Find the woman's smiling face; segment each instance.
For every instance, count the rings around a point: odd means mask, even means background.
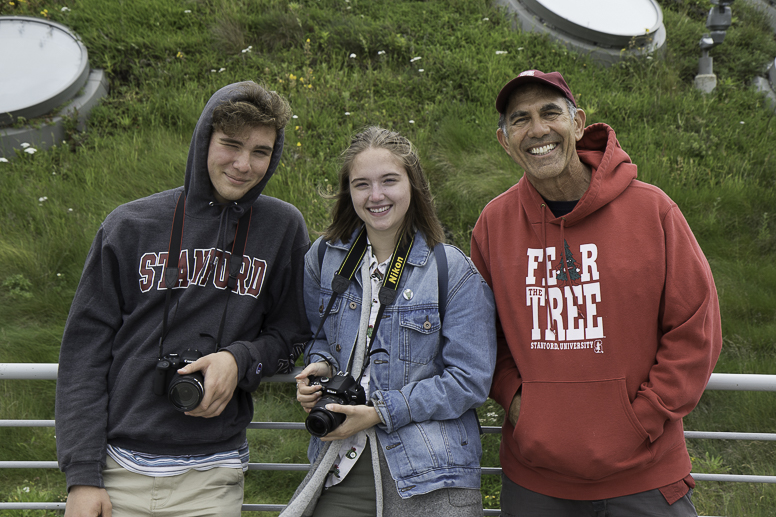
[[[353,161],[350,171],[349,180],[350,193],[356,214],[365,224],[370,240],[390,238],[395,244],[399,232],[411,202],[411,188],[409,178],[399,159],[393,155],[391,151],[381,148],[369,148],[357,155]]]

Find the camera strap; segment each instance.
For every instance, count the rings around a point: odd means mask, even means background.
[[[159,343],[159,358],[163,358],[163,343],[168,331],[168,316],[172,290],[178,280],[179,270],[179,264],[185,215],[185,195],[181,193],[176,203],[168,249],[168,254],[163,273],[164,283],[166,289],[162,331]],[[242,215],[238,222],[229,262],[229,274],[226,291],[228,293],[234,290],[237,284],[237,278],[242,268],[242,263],[252,212],[252,207]],[[228,306],[229,296],[227,298],[219,327],[218,336],[216,340],[216,351],[219,351]],[[176,257],[174,264],[170,257]]]
[[[335,273],[331,283],[331,287],[335,294],[331,298],[325,310],[324,314],[313,338],[313,342],[317,338],[326,320],[329,316],[334,303],[338,296],[345,292],[357,269],[366,251],[367,245],[367,234],[364,226],[359,233],[356,239],[346,255],[339,269]],[[321,247],[325,251],[326,242],[322,241],[319,244],[319,255],[322,263],[322,258]]]

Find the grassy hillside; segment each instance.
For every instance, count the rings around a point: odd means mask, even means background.
[[[103,0],[2,0],[0,15],[44,16],[69,26],[84,39],[92,67],[107,71],[111,93],[92,114],[88,133],[69,135],[67,142],[50,151],[16,155],[9,163],[0,162],[0,362],[56,362],[62,330],[90,243],[103,217],[122,202],[182,184],[188,144],[196,119],[209,96],[222,85],[247,78],[261,81],[289,97],[296,117],[288,126],[283,161],[266,192],[301,208],[313,237],[328,220],[328,205],[316,193],[336,181],[337,157],[355,131],[368,124],[384,125],[404,133],[419,147],[441,216],[453,242],[468,252],[470,231],[485,203],[518,181],[522,173],[497,145],[494,101],[500,86],[526,68],[562,71],[590,122],[605,122],[614,128],[624,149],[639,167],[639,178],[663,188],[681,207],[711,264],[720,295],[725,343],[716,372],[776,374],[776,148],[774,114],[748,84],[776,54],[776,40],[760,14],[744,2],[734,3],[734,21],[724,44],[712,51],[719,86],[712,95],[702,95],[692,87],[709,0],[661,0],[669,45],[664,57],[631,59],[606,70],[538,35],[513,31],[511,18],[485,0]],[[776,428],[774,393],[708,392],[684,424],[688,430],[770,432]],[[689,440],[695,472],[776,475],[776,449],[769,443]],[[694,499],[701,515],[772,516],[776,504],[774,485],[699,482]],[[0,382],[0,418],[53,419],[54,382]],[[20,471],[0,470],[0,501],[63,499],[63,476],[56,471]],[[250,431],[253,462],[304,462],[307,438],[304,432]],[[0,459],[54,460],[53,429],[2,429]],[[302,477],[296,473],[249,472],[246,485],[246,503],[284,503]],[[266,384],[256,393],[257,421],[303,419],[289,386]],[[499,478],[486,475],[482,488],[487,507],[498,507]],[[480,410],[484,425],[499,425],[503,414],[491,401]],[[484,466],[498,466],[498,437],[487,436]]]

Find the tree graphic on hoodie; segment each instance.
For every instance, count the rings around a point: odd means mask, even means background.
[[[561,262],[556,268],[558,271],[556,278],[562,282],[566,282],[572,285],[580,280],[581,277],[580,272],[581,268],[579,266],[570,249],[568,242],[564,238],[564,250]]]

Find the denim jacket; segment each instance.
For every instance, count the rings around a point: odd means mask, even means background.
[[[387,352],[372,355],[370,381],[371,401],[385,423],[376,426],[377,436],[400,494],[404,498],[448,487],[480,489],[480,424],[474,410],[485,401],[489,393],[496,357],[495,306],[492,292],[469,259],[457,247],[445,245],[449,276],[447,305],[442,326],[438,306],[438,272],[434,254],[421,234],[417,234],[394,303],[386,307],[372,349],[384,348]],[[362,295],[361,275],[356,274],[347,289],[334,303],[330,314],[317,338],[308,349],[305,360],[314,362],[326,358],[336,370],[345,369],[357,336],[361,313]],[[305,308],[314,333],[332,296],[331,281],[355,238],[355,233],[348,244],[324,242],[321,237],[313,244],[305,259]],[[322,441],[312,436],[308,456],[313,463],[322,447]],[[319,275],[318,249],[320,245],[328,245]]]

